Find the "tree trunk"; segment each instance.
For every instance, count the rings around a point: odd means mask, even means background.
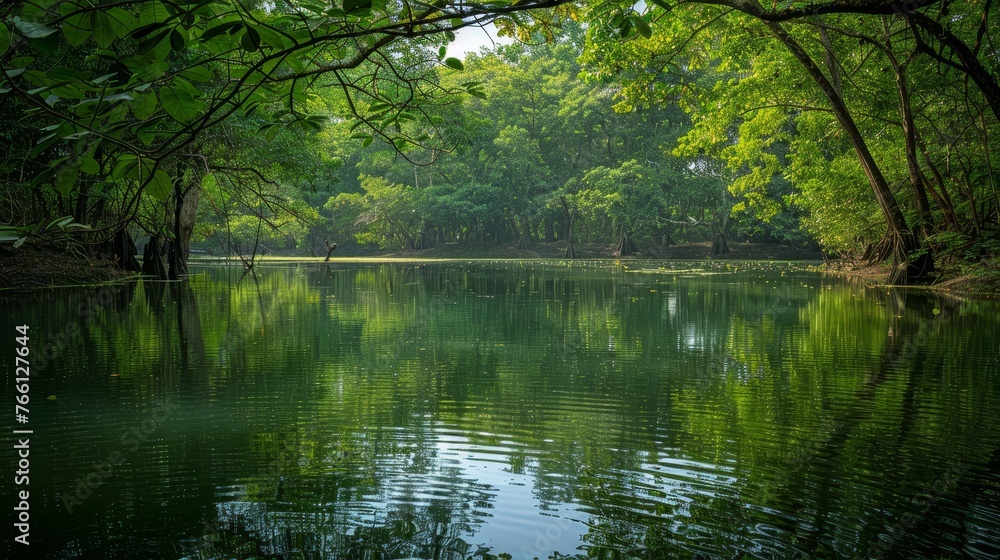
[[[937,186],[936,190],[930,180],[925,179],[929,190],[933,193],[944,213],[947,221],[949,221],[956,232],[961,232],[961,227],[956,216],[953,203],[942,176],[936,165],[932,161],[925,147],[918,134],[916,139],[920,148],[921,154]],[[977,238],[979,234],[979,226],[978,222],[974,222],[976,234]],[[939,188],[940,193],[936,192]]]
[[[661,251],[665,250],[668,247],[676,244],[675,240],[672,237],[670,233],[664,233],[661,238]]]
[[[529,223],[528,217],[522,214],[520,217],[520,233],[515,248],[517,250],[529,250],[533,248],[533,244],[531,239]]]
[[[174,219],[174,239],[168,257],[170,265],[169,272],[170,279],[175,280],[187,274],[187,263],[190,251],[190,241],[194,228],[199,197],[199,189],[198,182],[192,179],[191,183],[184,189],[183,184],[183,176],[179,168],[178,175],[174,181],[175,206]]]
[[[909,284],[924,280],[933,268],[933,259],[929,252],[921,250],[919,243],[908,226],[904,215],[845,104],[842,98],[806,51],[777,23],[768,21],[767,25],[804,67],[830,101],[834,115],[849,137],[886,221],[888,230],[886,235],[894,258],[894,265],[888,281],[892,284]]]
[[[620,235],[618,244],[616,248],[615,255],[620,257],[634,255],[638,250],[635,244],[626,230],[622,229]]]
[[[144,249],[143,256],[142,273],[145,275],[153,276],[161,280],[167,280],[167,274],[163,262],[162,257],[160,236],[157,234],[150,237]]]
[[[714,241],[712,250],[711,257],[715,257],[725,255],[730,252],[726,239],[724,235],[720,233],[716,237]]]
[[[575,218],[574,214],[570,209],[565,196],[560,197],[560,201],[565,213],[566,221],[566,231],[567,247],[565,255],[565,258],[571,259],[575,259],[577,255],[576,254],[574,236],[574,224]]]
[[[122,228],[114,236],[112,245],[114,254],[120,268],[129,272],[141,272],[142,268],[136,258],[137,249],[134,242],[126,228]]]
[[[933,224],[928,197],[917,158],[916,134],[907,81],[905,75],[908,62],[900,63],[892,52],[891,47],[885,51],[893,67],[897,89],[899,97],[901,122],[904,139],[904,149],[910,183],[914,193],[919,219],[916,229],[922,233],[921,238],[925,238],[931,233]]]
[[[329,243],[327,239],[323,241],[327,251],[326,256],[323,262],[328,262],[330,259],[333,252],[337,247],[337,243]]]

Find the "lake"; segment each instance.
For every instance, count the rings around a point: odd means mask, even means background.
[[[8,421],[8,429],[30,429],[30,486],[14,487],[15,453],[8,444],[5,495],[14,507],[13,489],[30,489],[30,547],[5,540],[7,556],[18,558],[210,559],[249,558],[526,558],[996,558],[1000,545],[1000,305],[986,301],[961,301],[926,292],[867,288],[859,282],[778,264],[724,263],[465,261],[436,262],[276,263],[259,267],[256,279],[233,267],[194,266],[187,283],[136,281],[105,287],[48,291],[2,299],[6,360],[13,364],[17,324],[30,326],[31,375],[28,423]],[[5,382],[4,402],[11,406],[16,391]]]

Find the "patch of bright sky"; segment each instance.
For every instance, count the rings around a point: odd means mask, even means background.
[[[481,47],[487,47],[491,49],[496,45],[513,43],[514,39],[510,37],[497,37],[497,28],[491,23],[483,27],[475,26],[466,27],[456,32],[456,39],[448,45],[448,56],[464,59],[468,53],[477,53]]]

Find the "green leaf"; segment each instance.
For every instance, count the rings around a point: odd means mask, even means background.
[[[307,119],[300,119],[294,122],[306,132],[313,131],[321,131],[323,127],[321,124],[315,121]]]
[[[102,11],[108,18],[109,22],[116,37],[123,38],[129,35],[139,25],[136,17],[129,12],[119,7],[112,7]]]
[[[172,181],[168,174],[162,170],[157,170],[145,187],[145,192],[155,200],[162,200],[169,196],[172,191],[173,186]]]
[[[25,92],[30,95],[35,95],[47,92],[74,82],[63,80],[63,81],[55,82],[49,84],[42,87],[30,89]]]
[[[46,37],[56,32],[56,30],[42,24],[38,23],[21,20],[17,20],[14,24],[15,26],[25,37],[33,39],[38,39]]]
[[[293,53],[285,58],[284,61],[293,71],[297,73],[301,73],[304,71],[305,67],[304,63],[298,55],[298,53]]]
[[[622,23],[619,28],[619,32],[621,37],[628,37],[628,36],[632,29],[632,24],[631,19],[624,19]]]
[[[81,169],[75,165],[67,165],[56,171],[54,183],[56,191],[65,197],[69,195],[75,185]]]
[[[84,155],[79,158],[79,165],[82,172],[90,175],[94,175],[98,174],[100,170],[100,166],[96,159],[92,157]]]
[[[258,32],[253,27],[247,26],[245,34],[241,38],[241,45],[243,49],[249,52],[256,52],[260,47],[261,38]]]
[[[170,15],[164,4],[157,0],[152,0],[143,3],[138,21],[140,26],[147,26],[165,22],[170,19]]]
[[[652,31],[648,23],[641,18],[640,16],[633,14],[630,18],[636,30],[640,35],[646,39],[650,38],[652,34]]]
[[[17,239],[13,244],[13,248],[16,249],[23,245],[26,240],[27,240],[27,236],[25,236]]]
[[[132,178],[137,175],[136,171],[138,167],[138,161],[136,156],[132,154],[121,154],[118,158],[111,175],[114,180],[120,180],[126,178]]]
[[[38,140],[35,146],[29,152],[29,157],[33,158],[38,156],[47,149],[63,138],[73,133],[72,125],[64,121],[55,126],[54,131]]]
[[[110,16],[104,12],[96,11],[92,13],[91,28],[93,36],[98,45],[103,48],[107,48],[117,37]]]
[[[117,71],[112,73],[105,74],[91,80],[90,79],[91,84],[95,85],[99,85],[112,78],[118,75]]]
[[[225,22],[205,30],[201,35],[200,40],[204,43],[217,36],[227,33],[227,32],[232,33],[242,27],[242,22]]]
[[[181,51],[185,48],[187,41],[185,36],[178,28],[174,28],[170,33],[170,40],[171,48],[175,51]]]
[[[361,143],[362,148],[368,147],[373,141],[374,137],[370,135],[368,135],[363,139],[362,144]]]
[[[672,6],[664,0],[651,0],[653,4],[654,4],[662,8],[667,11],[668,11],[672,10]]]
[[[169,44],[165,41],[172,31],[169,29],[162,29],[156,33],[146,34],[138,46],[138,51],[151,60],[161,60],[165,59],[170,50]]]
[[[9,50],[10,44],[10,32],[6,25],[2,22],[0,22],[0,55],[4,54]]]
[[[73,46],[78,46],[84,43],[91,35],[91,14],[88,12],[78,12],[69,16],[63,23],[62,30],[68,42]]]
[[[45,227],[45,231],[49,231],[57,228],[60,229],[66,229],[66,226],[70,224],[73,220],[73,216],[66,216],[54,219]]]
[[[161,89],[159,93],[160,102],[167,113],[176,120],[183,123],[189,122],[197,117],[203,107],[203,103],[197,100],[194,95],[196,91],[191,84],[181,79],[175,79],[171,84]]]
[[[207,82],[213,80],[215,77],[211,69],[206,66],[192,66],[192,67],[184,70],[179,73],[180,76],[192,82]]]
[[[444,64],[449,67],[456,70],[460,71],[464,70],[464,65],[460,59],[453,57],[449,57],[444,60]]]
[[[150,92],[145,94],[133,94],[134,99],[128,104],[133,116],[140,120],[145,120],[155,112],[157,105],[157,101],[155,92]]]
[[[352,14],[352,12],[364,10],[370,10],[372,7],[372,0],[344,0],[343,7],[344,11],[348,14]]]
[[[280,126],[276,123],[271,123],[262,128],[262,130],[266,128],[265,133],[265,138],[268,143],[272,142],[276,136],[280,131]]]
[[[292,46],[291,41],[287,39],[281,34],[265,26],[259,26],[256,29],[263,43],[276,50],[282,50]]]

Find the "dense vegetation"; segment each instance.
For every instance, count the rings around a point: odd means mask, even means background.
[[[323,255],[331,242],[419,249],[435,244],[563,243],[570,258],[579,242],[608,243],[619,256],[680,241],[736,238],[820,245],[826,252],[893,262],[892,283],[911,283],[929,278],[942,264],[996,263],[1000,201],[993,167],[1000,124],[1000,51],[994,37],[998,20],[991,0],[897,4],[881,1],[766,4],[741,0],[704,0],[679,4],[545,0],[487,3],[350,0],[331,6],[307,1],[261,2],[214,0],[87,2],[43,0],[10,3],[0,10],[0,119],[6,148],[0,171],[5,206],[0,241],[7,249],[44,241],[81,255],[106,251],[134,269],[132,238],[147,237],[146,272],[182,276],[191,241],[209,241],[250,261],[263,249]],[[491,21],[531,45],[505,46],[460,60],[447,53],[455,29]],[[168,266],[159,266],[164,241]]]

